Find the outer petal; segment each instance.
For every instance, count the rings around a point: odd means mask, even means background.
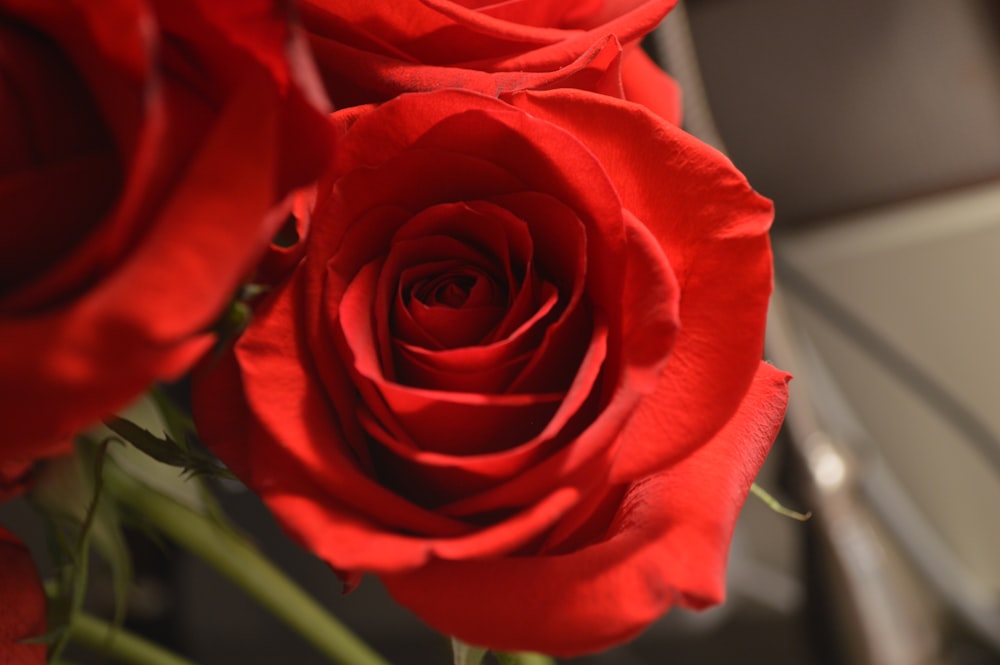
[[[22,640],[43,635],[46,630],[46,601],[39,577],[29,552],[11,533],[0,527],[0,616],[0,665],[43,665],[46,661],[46,646],[41,644],[20,644]]]
[[[472,643],[502,650],[532,650],[566,657],[604,649],[633,637],[674,604],[697,608],[722,601],[728,546],[739,510],[782,421],[787,398],[787,375],[762,363],[748,393],[736,414],[713,439],[665,471],[631,485],[603,540],[567,554],[461,561],[436,560],[415,572],[381,576],[391,594],[437,629]]]
[[[770,202],[754,192],[744,178],[723,155],[638,105],[571,90],[520,94],[513,99],[515,105],[569,129],[596,155],[608,171],[626,207],[649,229],[664,251],[682,289],[679,336],[654,396],[642,402],[623,438],[623,447],[612,474],[621,482],[641,478],[684,456],[722,426],[736,409],[755,372],[762,352],[767,305],[772,287],[772,259],[767,232],[774,214]]]

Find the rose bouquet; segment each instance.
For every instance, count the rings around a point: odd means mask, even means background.
[[[784,416],[787,375],[760,361],[772,274],[768,230],[773,211],[724,156],[680,130],[677,87],[637,46],[674,4],[666,0],[476,3],[433,0],[357,3],[335,0],[208,2],[201,0],[0,0],[3,242],[0,290],[0,491],[5,499],[27,491],[60,545],[52,578],[43,588],[27,551],[12,534],[0,530],[0,663],[42,663],[76,640],[137,663],[161,650],[81,610],[90,548],[110,562],[123,604],[130,576],[122,520],[144,521],[216,565],[337,662],[379,662],[227,525],[203,487],[204,477],[233,475],[258,494],[292,539],[327,563],[348,589],[375,574],[399,603],[454,640],[456,660],[474,663],[487,650],[570,656],[605,649],[633,637],[672,606],[699,608],[721,602],[727,551],[735,519]],[[158,387],[143,405],[114,416],[152,386],[170,383],[181,408]]]

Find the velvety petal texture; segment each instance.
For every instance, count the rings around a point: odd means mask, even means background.
[[[0,665],[43,665],[46,661],[46,648],[44,644],[22,644],[23,640],[43,636],[46,631],[46,601],[42,585],[29,551],[13,534],[0,527],[0,607]]]
[[[328,92],[338,107],[385,101],[401,93],[459,87],[497,96],[525,89],[578,88],[619,97],[635,98],[675,125],[681,116],[676,84],[642,53],[637,42],[660,22],[677,0],[533,0],[529,2],[472,3],[456,0],[302,0],[302,16]]]
[[[530,643],[535,650],[559,655],[600,650],[633,637],[674,604],[699,609],[724,600],[725,562],[738,511],[775,436],[784,413],[785,402],[775,397],[784,393],[787,376],[762,363],[747,396],[747,403],[707,444],[666,470],[612,491],[614,511],[605,517],[586,504],[580,508],[586,521],[601,515],[600,529],[578,547],[547,547],[537,555],[461,561],[436,560],[411,572],[382,576],[383,581],[394,597],[439,629],[461,635],[472,644],[490,644],[501,649],[516,649]],[[488,623],[470,606],[474,598],[491,607]],[[567,650],[567,632],[575,634],[572,650]]]
[[[578,90],[517,93],[508,103],[471,91],[444,89],[335,113],[331,165],[317,186],[300,265],[262,304],[232,352],[205,364],[194,383],[196,421],[204,441],[260,495],[293,537],[353,582],[358,573],[377,573],[393,595],[438,629],[480,646],[573,655],[605,648],[632,637],[672,605],[699,607],[722,600],[725,558],[736,514],[784,416],[787,375],[760,362],[771,275],[768,229],[772,210],[725,158],[638,104]]]
[[[304,55],[303,41],[289,22],[287,3],[269,0],[92,0],[0,0],[0,197],[5,239],[0,244],[0,411],[4,434],[0,447],[0,465],[16,465],[65,449],[73,432],[124,405],[154,380],[174,378],[191,366],[213,341],[207,332],[242,279],[249,274],[286,214],[288,193],[315,180],[328,158],[324,94]]]

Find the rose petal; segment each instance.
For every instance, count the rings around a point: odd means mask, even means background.
[[[754,374],[762,352],[764,325],[772,278],[770,245],[767,232],[774,213],[770,202],[756,194],[725,157],[637,105],[601,103],[595,96],[570,91],[527,93],[517,96],[512,103],[540,117],[559,120],[596,154],[614,179],[625,206],[648,228],[662,248],[685,294],[680,303],[681,331],[654,397],[643,401],[626,430],[622,445],[628,450],[619,456],[614,473],[616,480],[627,481],[652,473],[686,454],[725,423],[736,408]],[[642,159],[620,147],[624,145],[643,145]],[[672,444],[666,447],[648,433],[659,430]],[[606,130],[607,126],[622,127],[611,136]],[[664,182],[664,187],[648,187],[649,182]]]
[[[457,0],[456,4],[471,9],[484,16],[489,16],[502,20],[535,27],[546,27],[572,25],[597,11],[602,4],[602,0],[551,0],[544,2],[533,0],[505,0],[498,2],[491,0],[476,1],[464,0]]]
[[[782,421],[787,395],[787,376],[762,363],[750,390],[736,414],[715,437],[670,468],[630,487],[604,539],[567,554],[462,560],[435,560],[412,572],[380,576],[391,594],[439,631],[459,637],[465,641],[504,651],[529,650],[567,657],[607,648],[633,637],[673,604],[699,608],[721,600],[724,592],[724,570],[728,545],[741,505]],[[483,602],[469,603],[471,597]]]
[[[401,343],[395,351],[400,373],[398,378],[403,385],[416,386],[435,391],[466,393],[499,394],[504,392],[530,359],[530,353],[497,359],[491,349],[476,347],[458,349],[456,353],[444,352],[428,355],[421,350]]]
[[[0,244],[0,309],[7,316],[37,308],[37,302],[55,302],[73,295],[88,286],[74,279],[51,280],[42,288],[31,288],[30,284],[58,265],[92,229],[92,225],[105,214],[120,185],[117,175],[118,167],[107,154],[91,154],[63,160],[48,167],[21,171],[15,175],[0,178],[0,206],[9,222],[5,224],[4,242]],[[67,228],[66,219],[80,221],[79,227]],[[59,191],[61,196],[51,196],[52,191]]]
[[[606,353],[607,328],[598,324],[586,355],[580,363],[576,378],[555,412],[539,433],[526,442],[493,452],[457,455],[423,450],[405,432],[398,429],[390,430],[363,410],[359,415],[367,432],[383,445],[386,453],[381,458],[394,474],[386,481],[397,481],[391,486],[405,489],[410,496],[420,497],[425,505],[435,505],[440,514],[463,518],[474,518],[499,511],[509,511],[520,504],[511,500],[504,487],[509,479],[537,466],[558,447],[568,445],[582,425],[574,423],[580,413],[589,414],[588,401],[593,401],[595,387]],[[558,481],[573,484],[581,481],[571,479],[581,475],[581,468],[587,466],[587,460],[578,459],[576,464],[562,469],[547,460],[546,467],[558,474]],[[521,497],[523,503],[531,503],[539,495],[549,491],[550,487],[543,484],[537,487],[537,493]],[[596,426],[597,440],[603,430]],[[574,446],[588,447],[586,443],[573,443]]]
[[[618,388],[614,403],[606,407],[600,420],[580,435],[578,428],[587,428],[597,405],[584,406],[592,392],[605,360],[603,342],[590,344],[590,350],[599,349],[600,354],[579,364],[579,372],[570,393],[562,397],[560,407],[537,435],[518,446],[511,446],[508,455],[483,455],[484,449],[462,461],[442,457],[422,456],[396,448],[395,453],[427,467],[426,474],[413,466],[408,467],[416,479],[454,480],[456,488],[477,491],[438,509],[443,514],[465,516],[516,506],[546,492],[554,483],[570,479],[617,436],[625,419],[643,391],[651,390],[669,353],[676,326],[679,292],[668,265],[651,235],[630,218],[628,256],[630,294],[639,304],[625,321],[627,382]],[[392,433],[389,437],[379,437],[379,432],[369,427],[368,432],[385,441],[412,441],[412,436],[405,426],[393,427],[397,414],[380,401],[381,393],[372,392],[367,399],[368,406],[377,410],[377,420]],[[551,449],[553,439],[573,444],[546,459],[540,459],[540,453]],[[436,398],[447,404],[451,396],[428,394],[425,399],[429,402]],[[366,377],[377,377],[377,366],[369,361]],[[458,448],[468,439],[447,437]],[[582,422],[573,428],[568,427],[571,418]],[[455,453],[454,448],[437,451]],[[433,435],[447,436],[436,431],[431,429]],[[649,445],[662,445],[659,440]],[[604,390],[617,387],[613,383]],[[579,325],[572,328],[579,334]]]
[[[493,74],[500,97],[504,98],[511,93],[523,90],[545,90],[563,88],[575,88],[592,91],[612,97],[622,99],[625,95],[622,80],[622,45],[615,35],[608,35],[597,41],[570,64],[551,71],[531,71],[515,69],[510,71],[499,71]]]
[[[589,378],[589,384],[576,381],[562,404],[568,410],[559,412],[549,423],[560,427],[544,431],[542,436],[566,436],[572,443],[545,459],[525,468],[502,483],[477,494],[467,496],[441,511],[455,516],[515,505],[544,491],[549,484],[570,479],[594,457],[602,457],[604,448],[613,448],[633,410],[658,384],[665,360],[670,357],[673,341],[678,334],[677,321],[680,292],[670,268],[650,233],[629,216],[626,284],[627,296],[636,303],[624,321],[620,380],[615,383],[606,375],[602,386],[597,374]],[[669,448],[674,444],[667,434],[643,441],[650,447]],[[602,366],[608,362],[601,353]],[[580,369],[588,368],[588,363],[583,362]],[[579,391],[572,400],[573,388]]]
[[[418,568],[439,557],[457,560],[495,555],[517,550],[553,524],[578,500],[578,489],[570,487],[558,488],[525,509],[485,528],[454,538],[429,538],[422,536],[408,536],[406,530],[390,531],[375,523],[364,523],[355,510],[341,508],[338,500],[310,487],[261,492],[262,497],[294,537],[311,551],[338,569],[390,573]]]
[[[420,0],[425,4],[451,19],[456,25],[479,37],[479,42],[470,42],[470,50],[451,53],[451,64],[464,65],[472,68],[505,71],[535,71],[555,69],[591,46],[597,36],[614,35],[623,43],[634,41],[652,30],[675,4],[677,0],[625,0],[601,3],[599,11],[566,17],[587,27],[593,26],[592,30],[566,30],[545,26],[534,26],[508,21],[502,21],[469,9],[449,0]],[[504,39],[514,46],[506,48],[507,57],[498,56]],[[532,49],[525,49],[526,42],[536,46]],[[468,60],[455,62],[464,54]],[[593,5],[577,6],[583,8],[597,8]]]
[[[195,413],[200,431],[218,455],[254,487],[286,528],[304,545],[340,570],[357,569],[363,560],[365,569],[396,571],[423,565],[434,554],[457,557],[490,555],[518,548],[553,523],[576,502],[576,488],[555,489],[524,510],[513,513],[495,527],[482,529],[426,511],[387,490],[362,471],[330,416],[329,405],[317,396],[322,392],[301,368],[309,366],[299,343],[282,332],[283,317],[294,311],[295,289],[288,285],[258,314],[257,323],[237,344],[236,355],[206,366],[195,383]],[[275,394],[270,393],[277,384],[282,388]],[[270,377],[262,385],[260,376]]]
[[[356,422],[334,420],[330,404],[322,396],[324,391],[309,369],[312,363],[298,336],[288,336],[285,326],[301,298],[293,285],[299,273],[256,315],[255,324],[239,339],[234,354],[205,364],[194,383],[194,413],[201,435],[211,443],[213,452],[259,492],[279,491],[284,486],[327,488],[337,496],[328,495],[321,501],[342,506],[341,511],[358,515],[353,521],[365,522],[365,516],[382,529],[393,527],[432,535],[455,535],[470,530],[467,525],[425,510],[401,498],[379,484],[368,461],[357,457],[348,440],[365,436]],[[343,391],[330,393],[335,398],[345,398],[351,393],[345,378]]]
[[[657,26],[676,0],[625,0],[621,2],[508,2],[477,6],[445,0],[428,0],[388,3],[383,0],[360,4],[333,0],[313,0],[302,3],[303,18],[329,89],[334,96],[345,94],[349,104],[386,100],[402,92],[464,88],[495,96],[498,89],[487,72],[498,73],[497,81],[512,73],[499,91],[555,86],[561,74],[568,73],[570,78],[594,62],[610,42],[632,43]]]

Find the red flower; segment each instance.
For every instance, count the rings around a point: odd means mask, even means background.
[[[10,533],[0,526],[0,616],[0,662],[4,665],[43,665],[46,661],[46,647],[42,644],[23,644],[22,640],[42,636],[46,631],[46,601],[39,577],[28,550]]]
[[[327,157],[315,145],[329,125],[308,95],[323,97],[318,81],[309,88],[301,77],[300,49],[278,3],[269,1],[147,0],[58,1],[54,0],[0,0],[0,204],[6,236],[0,246],[0,416],[4,432],[0,464],[12,467],[65,449],[73,432],[125,404],[157,379],[176,378],[212,343],[206,332],[263,250],[282,215],[271,210],[293,189],[311,182],[322,169]]]
[[[676,125],[681,114],[678,86],[643,53],[637,42],[661,21],[677,0],[625,0],[621,2],[566,0],[537,0],[495,3],[473,3],[454,0],[302,0],[301,5],[305,25],[329,94],[338,107],[385,101],[401,93],[456,87],[497,95],[519,90],[575,87],[641,102]]]
[[[225,361],[211,366],[195,385],[195,416],[205,441],[261,496],[293,536],[339,571],[377,573],[393,595],[436,628],[481,646],[569,655],[606,648],[633,636],[672,605],[699,607],[721,600],[725,558],[736,515],[784,415],[787,376],[760,361],[772,272],[768,230],[773,211],[724,157],[636,104],[574,90],[517,94],[510,105],[473,92],[450,91],[405,95],[383,105],[339,112],[333,165],[319,184],[304,260],[269,300]]]

